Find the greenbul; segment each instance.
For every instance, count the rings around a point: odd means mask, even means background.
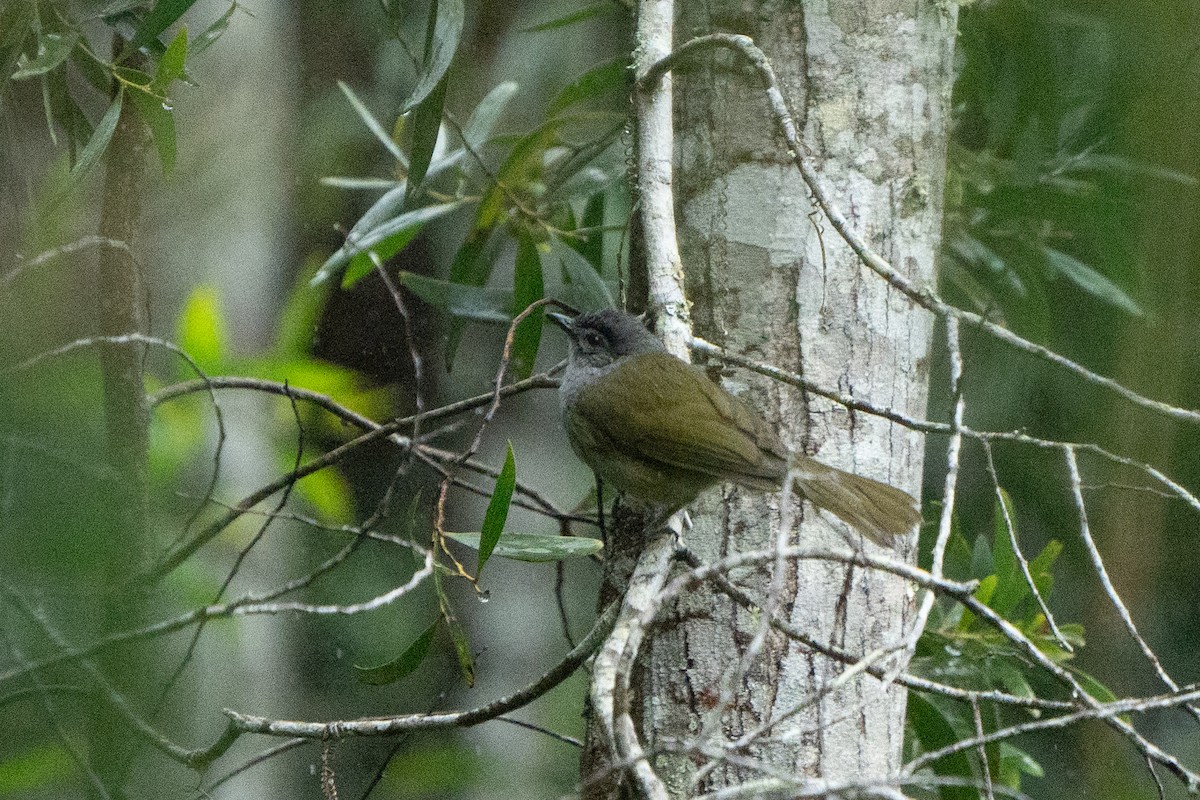
[[[570,340],[569,362],[561,380],[560,399],[566,432],[576,455],[604,481],[642,503],[676,511],[691,502],[702,490],[724,481],[764,491],[779,490],[787,474],[789,453],[771,427],[756,411],[711,381],[702,370],[670,355],[637,317],[613,308],[570,317],[552,312],[546,315],[566,332]],[[791,455],[796,491],[820,508],[828,510],[882,546],[889,546],[920,524],[921,516],[911,495],[888,485],[831,467],[802,454]]]

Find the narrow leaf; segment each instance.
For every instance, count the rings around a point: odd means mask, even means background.
[[[144,18],[133,39],[126,48],[126,52],[131,52],[147,44],[156,38],[172,24],[177,21],[197,0],[159,0],[149,14]]]
[[[591,263],[575,249],[558,237],[551,235],[550,247],[545,257],[555,260],[560,266],[568,282],[563,297],[559,298],[584,311],[591,311],[615,307],[615,301],[609,288]]]
[[[461,673],[468,687],[473,687],[475,679],[474,666],[474,660],[469,641],[457,618],[451,614],[446,617],[458,660]]]
[[[586,239],[582,241],[569,241],[568,243],[578,252],[594,267],[597,272],[602,272],[603,266],[603,255],[604,233],[601,229],[604,224],[607,196],[605,191],[600,191],[593,194],[588,200],[580,223],[580,227],[587,229],[584,233]]]
[[[350,190],[390,190],[403,185],[402,183],[394,180],[377,178],[362,178],[339,176],[327,176],[319,179],[319,183],[326,186]]]
[[[206,29],[192,44],[192,52],[193,56],[202,52],[221,37],[228,28],[232,16],[239,7],[236,1],[229,6],[226,12]]]
[[[371,685],[384,685],[396,682],[413,672],[423,661],[427,655],[441,620],[440,616],[395,659],[379,666],[365,667],[354,665],[355,675],[360,682]]]
[[[444,99],[446,94],[447,80],[443,79],[427,97],[417,106],[412,115],[412,143],[410,149],[410,163],[408,173],[408,185],[407,200],[411,201],[425,177],[433,157],[441,128]]]
[[[512,312],[514,317],[531,304],[543,298],[545,294],[541,260],[536,244],[529,233],[521,233],[518,237],[518,246],[515,268]],[[531,375],[539,348],[543,327],[544,307],[537,307],[518,327],[514,336],[512,351],[512,373],[515,380],[521,380]]]
[[[459,318],[490,323],[508,323],[511,319],[512,293],[506,289],[495,287],[481,287],[458,284],[409,272],[401,272],[397,280],[426,302]]]
[[[425,224],[458,208],[462,202],[453,202],[430,206],[403,213],[390,218],[383,215],[391,213],[403,203],[404,187],[398,187],[384,195],[353,228],[347,238],[347,242],[324,263],[311,282],[316,285],[326,280],[352,259],[378,246],[381,258],[388,258],[409,242]],[[391,236],[388,247],[391,251],[385,255],[382,245]],[[372,265],[365,258],[368,272]]]
[[[435,19],[432,36],[423,66],[415,87],[404,107],[405,112],[410,111],[422,102],[442,80],[448,70],[457,49],[463,26],[465,13],[463,0],[437,0],[435,8]]]
[[[1062,274],[1086,292],[1135,316],[1142,316],[1144,312],[1141,308],[1127,293],[1108,278],[1093,268],[1072,256],[1053,248],[1045,247],[1044,252],[1048,262],[1054,271]]]
[[[509,199],[508,192],[525,192],[532,183],[540,181],[544,171],[543,158],[547,149],[557,141],[560,121],[554,120],[540,126],[517,142],[497,174],[497,180],[481,201],[477,224],[479,228],[490,229],[502,223]]]
[[[953,744],[961,739],[962,735],[956,730],[954,720],[947,711],[920,693],[910,693],[908,700],[907,718],[912,730],[923,751],[930,752]],[[966,753],[959,751],[936,761],[931,766],[936,775],[971,781],[975,779],[971,760]],[[942,800],[978,800],[980,793],[972,787],[949,784],[941,787],[939,795]]]
[[[527,534],[507,533],[495,546],[492,552],[495,556],[524,562],[537,563],[556,561],[593,555],[603,549],[603,541],[594,538],[537,534]],[[481,533],[445,533],[446,537],[473,549],[480,549]]]
[[[45,74],[61,64],[69,57],[79,38],[78,32],[72,31],[63,34],[55,33],[46,33],[38,37],[37,54],[33,59],[28,59],[23,53],[18,59],[18,68],[11,76],[11,80],[21,80]]]
[[[988,604],[999,614],[1006,617],[1013,611],[1019,602],[1029,595],[1029,587],[1021,570],[1005,518],[1005,511],[1015,528],[1015,511],[1011,499],[1002,489],[994,511],[994,531],[992,552],[993,570],[998,582],[996,590]]]
[[[1002,740],[999,744],[1000,757],[1003,763],[1003,769],[1011,769],[1038,778],[1044,777],[1044,770],[1040,764],[1024,751]],[[1013,788],[1019,788],[1019,785],[1007,784]]]
[[[611,2],[597,2],[578,10],[548,21],[522,30],[527,33],[547,31],[571,25],[585,20],[604,12],[612,10],[617,6]]]
[[[407,168],[408,162],[402,151],[383,126],[347,84],[339,80],[338,86],[349,101],[353,108],[373,135],[379,140],[393,157],[401,164]]]
[[[478,220],[476,226],[470,233],[456,254],[450,270],[450,281],[455,285],[481,287],[489,280],[502,238],[498,229],[486,229],[478,226]],[[465,325],[464,319],[455,319],[448,330],[446,349],[446,370],[451,371]],[[511,319],[507,312],[512,307],[510,292],[507,303],[504,307],[506,319]]]
[[[1043,549],[1030,563],[1030,572],[1036,578],[1050,574],[1050,570],[1057,559],[1063,550],[1063,546],[1061,542],[1057,540],[1049,540]]]
[[[171,83],[183,75],[186,62],[188,44],[186,27],[183,27],[166,49],[160,59],[152,87],[157,93],[164,93]]]
[[[516,481],[515,463],[511,440],[507,445],[507,452],[505,462],[497,479],[485,516],[481,531],[476,574],[477,579],[503,533]]]
[[[444,589],[439,571],[435,570],[433,574],[435,591],[438,597],[439,607],[442,617],[446,622],[458,659],[461,672],[468,686],[473,686],[474,680],[474,663],[469,641],[458,622],[447,594]]]
[[[629,67],[628,57],[621,56],[613,60],[593,68],[562,89],[547,108],[547,117],[553,117],[575,104],[601,95],[607,92],[619,90],[627,91],[632,81],[632,72]]]
[[[76,184],[95,165],[106,149],[115,131],[120,115],[124,93],[120,92],[110,105],[108,109],[97,125],[92,135],[71,172],[72,183]]]
[[[151,93],[139,87],[129,86],[128,91],[130,100],[149,129],[160,158],[164,174],[169,175],[173,170],[176,157],[176,134],[173,113],[165,102],[165,98]]]
[[[463,138],[470,147],[477,151],[486,143],[500,116],[519,88],[517,83],[509,81],[499,84],[491,90],[475,108],[463,130]]]

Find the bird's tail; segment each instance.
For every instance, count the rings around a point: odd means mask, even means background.
[[[891,548],[898,538],[912,532],[920,523],[922,518],[914,499],[904,491],[880,482],[831,467],[805,458],[802,464],[794,464],[795,487],[813,504],[832,513],[880,545]]]

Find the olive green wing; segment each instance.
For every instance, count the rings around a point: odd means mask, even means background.
[[[786,471],[786,451],[766,422],[757,413],[709,380],[703,371],[664,353],[647,353],[633,357],[610,372],[598,384],[579,393],[574,411],[581,413],[619,449],[651,461],[710,475],[717,479],[737,481],[766,488],[776,487]]]

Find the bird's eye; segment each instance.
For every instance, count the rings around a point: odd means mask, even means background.
[[[605,343],[604,337],[598,332],[593,330],[589,330],[584,333],[583,338],[584,344],[590,349],[601,349]]]

